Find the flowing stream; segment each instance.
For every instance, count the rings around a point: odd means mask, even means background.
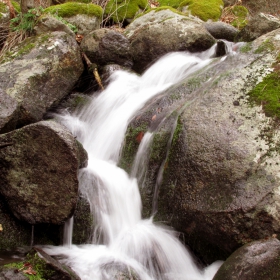
[[[146,133],[139,148],[130,177],[124,170],[117,166],[127,126],[136,113],[150,99],[193,73],[209,64],[214,53],[214,47],[207,52],[197,55],[186,53],[173,53],[166,55],[149,68],[141,77],[124,71],[117,71],[112,75],[110,84],[104,91],[92,97],[90,102],[83,110],[72,115],[66,114],[58,116],[59,121],[66,125],[84,146],[88,153],[89,158],[88,167],[83,169],[79,173],[80,191],[89,201],[95,224],[94,234],[90,244],[80,245],[79,246],[71,244],[73,218],[69,221],[65,231],[64,246],[49,246],[44,248],[48,254],[61,256],[60,261],[68,265],[84,280],[122,279],[185,280],[211,280],[222,262],[215,263],[204,269],[199,268],[189,252],[179,241],[175,232],[168,228],[154,224],[152,219],[141,219],[141,201],[137,181],[140,177],[145,175],[141,171],[147,159],[147,148],[153,136],[150,132]]]

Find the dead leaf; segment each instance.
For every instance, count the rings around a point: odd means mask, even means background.
[[[37,273],[37,272],[33,270],[31,265],[30,265],[27,270],[23,270],[23,273],[30,275],[36,275]]]
[[[3,231],[3,228],[1,223],[0,226],[0,232]]]
[[[139,132],[139,133],[136,138],[136,140],[139,144],[140,143],[144,135],[144,132],[143,131]]]
[[[157,117],[155,114],[152,118],[152,121],[156,120],[156,116]]]
[[[80,44],[84,37],[83,35],[79,34],[77,34],[76,37],[76,41]]]

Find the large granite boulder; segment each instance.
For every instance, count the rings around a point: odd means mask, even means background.
[[[149,65],[161,56],[169,52],[176,51],[187,51],[196,52],[205,50],[211,47],[215,42],[215,40],[205,28],[203,21],[197,18],[184,16],[168,9],[164,9],[158,11],[154,10],[134,20],[126,29],[124,34],[129,40],[131,44],[131,52],[134,64],[133,69],[138,72],[142,72]]]
[[[250,279],[259,280],[279,280],[280,250],[280,243],[278,239],[274,238],[270,238],[266,240],[260,240],[249,243],[243,246],[237,250],[225,261],[216,274],[212,280],[252,280]]]
[[[102,21],[103,11],[101,7],[92,3],[80,3],[72,1],[67,1],[67,3],[62,3],[63,1],[59,1],[58,5],[54,5],[49,7],[43,12],[52,14],[56,16],[65,22],[72,27],[76,29],[75,32],[84,35],[90,32],[99,28]]]
[[[78,183],[77,172],[80,167],[84,167],[87,163],[87,156],[85,151],[82,147],[67,129],[53,121],[44,121],[32,124],[0,136],[0,174],[1,182],[0,193],[5,199],[10,209],[17,218],[32,224],[44,223],[57,224],[61,224],[72,215],[76,206],[78,195]]]
[[[117,31],[112,30],[103,28],[91,32],[84,37],[81,43],[81,49],[88,57],[92,62],[98,65],[117,64],[128,67],[132,66],[131,50],[129,40],[121,33]]]
[[[252,41],[257,38],[276,29],[280,28],[280,18],[277,18],[271,15],[262,13],[260,13],[248,20],[248,24],[242,29],[238,35],[238,40],[240,41],[244,41],[248,42]]]
[[[22,42],[18,47],[4,57],[5,62],[0,65],[0,80],[1,94],[5,103],[0,107],[7,106],[7,116],[1,110],[1,127],[5,128],[6,133],[7,127],[11,130],[29,123],[40,121],[47,110],[55,105],[69,93],[73,86],[80,76],[83,70],[83,65],[79,47],[75,39],[74,32],[72,35],[61,31],[56,31],[51,33],[44,33],[35,37],[31,37]]]
[[[280,235],[279,198],[279,132],[275,119],[279,118],[278,99],[272,99],[279,91],[279,58],[277,54],[280,44],[279,29],[261,37],[242,49],[243,53],[228,56],[219,63],[215,60],[205,69],[154,99],[133,119],[127,131],[126,140],[120,165],[128,170],[131,170],[131,159],[135,155],[144,134],[148,129],[154,132],[152,143],[149,149],[148,171],[142,170],[144,178],[140,188],[144,210],[144,216],[154,215],[156,220],[166,222],[185,235],[185,241],[207,262],[228,257],[233,251],[247,242],[271,236],[275,233]],[[251,48],[250,52],[244,53]]]
[[[24,257],[26,253],[26,249],[30,248],[31,244],[36,244],[61,245],[62,229],[62,225],[46,224],[40,224],[32,225],[15,217],[9,207],[5,198],[0,194],[0,219],[2,227],[2,231],[0,231],[0,264],[4,262],[4,265],[9,260],[13,258],[13,256],[17,256],[17,260],[19,260],[18,256],[19,257]]]

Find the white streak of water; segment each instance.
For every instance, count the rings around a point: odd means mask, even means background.
[[[73,225],[74,220],[73,216],[67,220],[64,225],[63,240],[63,246],[67,246],[67,247],[71,248],[72,239]]]
[[[149,132],[146,132],[141,141],[136,155],[133,164],[131,171],[131,176],[132,178],[136,178],[138,179],[138,183],[144,181],[145,173],[147,166],[149,154],[149,147],[152,141],[153,137],[153,133]]]
[[[156,225],[150,220],[141,220],[141,201],[136,179],[128,176],[124,170],[120,169],[117,165],[124,136],[129,122],[136,112],[151,98],[211,62],[208,58],[202,58],[186,53],[172,53],[162,58],[144,73],[142,77],[127,72],[119,71],[114,73],[110,84],[102,93],[92,98],[92,102],[82,111],[72,116],[68,115],[59,116],[60,121],[65,124],[82,143],[87,151],[89,158],[89,163],[88,167],[80,171],[79,177],[81,193],[87,196],[94,216],[95,228],[94,244],[80,246],[64,247],[49,247],[44,249],[51,255],[57,255],[62,254],[66,256],[62,261],[72,267],[83,280],[94,279],[98,280],[109,279],[117,279],[118,270],[136,273],[141,280],[180,280],[211,280],[220,263],[215,264],[205,272],[197,268],[187,249],[181,244],[173,231]],[[136,170],[141,166],[140,161],[134,165]]]

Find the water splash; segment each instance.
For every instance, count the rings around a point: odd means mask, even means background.
[[[127,274],[132,273],[137,279],[170,280],[178,279],[191,280],[211,280],[220,263],[214,264],[206,270],[199,270],[187,249],[179,242],[175,232],[169,229],[153,224],[152,219],[146,220],[141,220],[141,201],[137,183],[134,176],[139,170],[145,159],[137,157],[138,161],[134,163],[133,176],[129,176],[125,171],[117,167],[121,149],[128,123],[137,111],[151,98],[210,63],[211,50],[199,57],[186,53],[172,53],[159,60],[140,77],[136,75],[122,71],[115,72],[108,87],[99,95],[92,97],[92,102],[81,111],[73,115],[63,115],[57,116],[60,121],[68,127],[84,146],[88,153],[89,159],[88,167],[81,170],[79,175],[80,191],[88,198],[95,222],[95,230],[92,244],[76,246],[53,247],[49,246],[44,249],[51,255],[61,255],[66,256],[60,260],[72,267],[83,280],[92,279],[101,280],[118,278],[120,273]],[[151,139],[152,135],[147,133],[146,137]],[[138,154],[143,154],[140,150]]]

